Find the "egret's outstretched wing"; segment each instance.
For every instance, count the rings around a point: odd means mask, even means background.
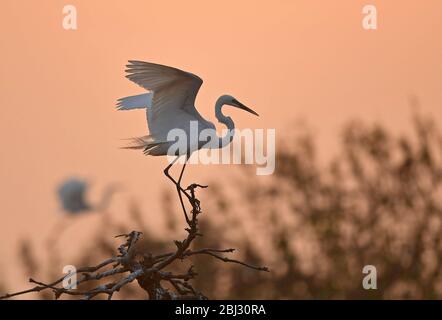
[[[149,92],[144,94],[130,96],[118,99],[117,104],[116,106],[118,110],[123,110],[144,109],[152,106],[153,93]]]
[[[202,79],[195,75],[175,68],[157,64],[139,61],[133,61],[131,60],[127,66],[126,72],[129,73],[125,76],[130,80],[144,88],[154,93],[152,104],[152,120],[156,119],[164,112],[170,111],[170,108],[179,108],[195,116],[201,117],[194,106],[195,99],[199,89],[203,83]]]

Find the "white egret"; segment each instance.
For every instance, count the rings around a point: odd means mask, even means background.
[[[193,151],[207,146],[207,142],[201,141],[189,141],[187,149],[180,154],[178,152],[171,154],[170,147],[174,142],[167,139],[169,132],[174,129],[182,129],[190,138],[190,121],[198,121],[198,132],[207,129],[216,131],[215,125],[202,117],[195,107],[195,100],[199,89],[203,82],[201,78],[191,73],[167,66],[139,61],[130,61],[126,66],[127,78],[150,92],[142,94],[119,99],[117,105],[118,110],[146,109],[147,121],[150,135],[134,139],[134,145],[127,148],[136,149],[143,149],[145,154],[154,156],[171,155],[177,156],[164,170],[165,175],[176,185],[184,211],[187,217],[181,197],[181,192],[189,196],[180,184],[187,161]],[[210,148],[223,148],[232,142],[235,127],[232,118],[223,114],[221,110],[224,105],[229,105],[249,112],[258,116],[256,112],[246,106],[230,95],[221,95],[215,103],[215,116],[219,122],[226,125],[229,133],[222,137],[218,137],[218,143],[212,143]],[[169,174],[169,169],[181,156],[185,156],[185,161],[178,180],[173,179]]]

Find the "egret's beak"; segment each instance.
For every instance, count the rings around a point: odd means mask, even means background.
[[[234,102],[233,106],[234,106],[251,113],[257,116],[259,116],[259,114],[254,111],[237,100],[236,99],[232,101]]]

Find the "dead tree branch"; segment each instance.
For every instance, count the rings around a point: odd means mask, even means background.
[[[191,216],[186,226],[187,236],[183,241],[174,240],[176,251],[157,255],[149,253],[138,253],[135,246],[143,233],[135,231],[117,236],[127,239],[118,249],[118,255],[108,259],[92,267],[84,267],[76,270],[76,280],[77,290],[71,286],[63,287],[63,282],[69,278],[73,279],[74,274],[69,274],[49,283],[44,283],[30,278],[29,282],[35,284],[33,288],[22,291],[1,296],[0,300],[34,292],[38,292],[51,289],[57,299],[63,295],[74,296],[87,300],[92,299],[99,295],[105,295],[110,300],[116,292],[136,279],[141,288],[147,292],[150,299],[156,300],[195,299],[207,299],[204,295],[195,289],[190,282],[198,275],[191,266],[186,273],[178,274],[165,270],[175,262],[197,255],[209,255],[223,262],[239,264],[251,269],[261,271],[269,271],[267,267],[254,266],[238,260],[230,259],[222,254],[231,253],[236,249],[224,249],[206,248],[195,250],[190,249],[191,244],[198,236],[202,236],[198,227],[198,216],[201,212],[200,202],[195,195],[196,188],[203,186],[192,184],[186,190],[190,191],[189,201],[192,207]],[[82,290],[78,289],[83,284],[104,279],[109,281],[104,284],[98,285],[88,290]],[[170,284],[170,288],[164,287],[164,283]]]

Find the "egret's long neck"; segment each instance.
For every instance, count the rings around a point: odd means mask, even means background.
[[[226,125],[228,130],[227,134],[222,137],[219,138],[219,144],[220,148],[222,148],[227,145],[230,144],[233,139],[235,126],[233,121],[231,118],[224,115],[221,110],[224,104],[224,103],[223,99],[219,98],[216,103],[215,106],[215,115],[218,121],[221,123]]]

